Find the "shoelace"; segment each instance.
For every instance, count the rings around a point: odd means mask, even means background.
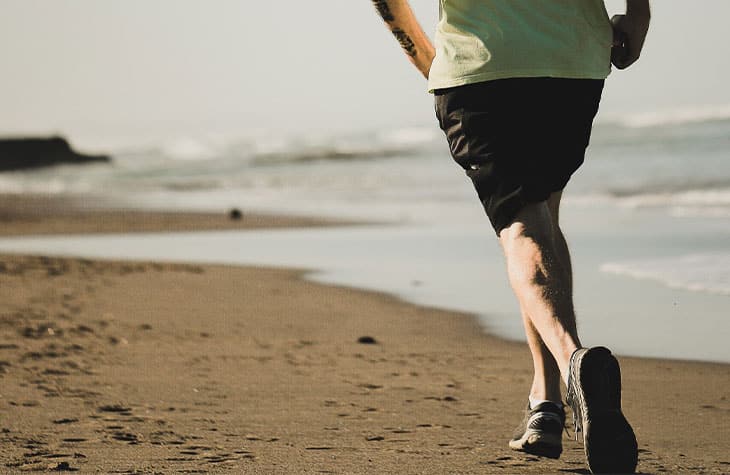
[[[567,404],[571,408],[573,419],[573,424],[575,440],[578,441],[578,434],[582,432],[582,416],[576,408],[577,405],[579,408],[579,402],[575,400],[577,396],[574,392],[571,384],[571,374],[569,374],[568,379],[566,399]],[[566,434],[570,436],[567,429],[567,424],[566,427]]]
[[[582,433],[582,423],[580,417],[578,417],[577,413],[574,409],[573,412],[573,418],[574,432],[575,440],[579,442],[579,436],[578,438],[579,433]]]

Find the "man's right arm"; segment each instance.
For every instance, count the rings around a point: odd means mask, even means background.
[[[619,69],[625,69],[635,62],[639,58],[648,30],[651,16],[649,0],[627,0],[627,7],[625,15],[616,15],[611,19],[614,30],[614,44],[611,59],[612,63]]]
[[[371,0],[377,11],[399,43],[411,62],[415,65],[424,77],[428,78],[430,68],[435,54],[433,45],[419,24],[407,0]]]

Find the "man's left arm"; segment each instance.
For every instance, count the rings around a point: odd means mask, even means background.
[[[625,15],[616,15],[611,19],[614,30],[614,43],[611,60],[614,65],[619,69],[625,69],[635,62],[640,56],[648,30],[651,16],[649,0],[626,0],[627,7]]]

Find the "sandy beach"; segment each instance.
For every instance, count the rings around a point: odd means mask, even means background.
[[[582,446],[566,432],[561,460],[542,459],[511,451],[506,444],[522,414],[531,377],[531,364],[526,346],[485,335],[473,316],[413,306],[386,295],[311,283],[298,270],[107,261],[0,255],[0,472],[64,470],[86,473],[263,473],[587,473]],[[623,368],[624,409],[640,440],[640,473],[729,473],[728,444],[730,415],[730,365],[619,357]],[[158,231],[332,225],[316,219],[272,217],[244,213],[240,221],[225,215],[84,209],[78,202],[5,197],[0,208],[0,235],[113,231]]]

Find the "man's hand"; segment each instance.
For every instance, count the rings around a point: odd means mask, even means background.
[[[406,0],[371,0],[376,9],[411,61],[427,80],[430,68],[435,55],[434,48],[427,36],[419,24]]]
[[[611,20],[614,31],[614,40],[612,49],[611,60],[612,64],[619,69],[625,69],[635,62],[639,57],[642,50],[649,26],[650,18],[649,0],[627,0],[627,11],[625,15],[615,15]]]

